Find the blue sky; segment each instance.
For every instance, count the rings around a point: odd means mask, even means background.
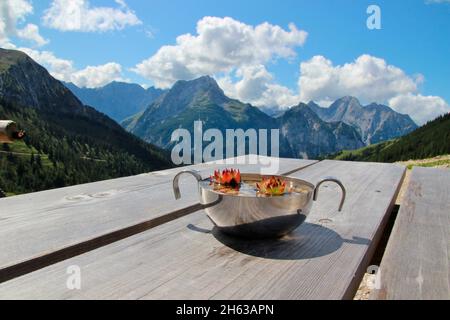
[[[310,1],[294,0],[272,1],[251,0],[243,1],[218,1],[190,0],[150,1],[132,0],[120,1],[72,0],[72,5],[79,5],[88,10],[109,8],[112,16],[117,14],[117,20],[106,26],[95,25],[98,21],[70,24],[71,15],[61,11],[67,0],[47,1],[5,0],[10,3],[9,16],[16,13],[15,30],[0,27],[0,44],[3,36],[3,46],[23,49],[39,62],[45,65],[54,76],[90,87],[100,86],[112,80],[122,80],[168,88],[177,78],[192,78],[207,72],[214,75],[227,94],[257,105],[291,105],[298,100],[314,100],[326,105],[340,95],[355,95],[364,103],[375,101],[388,104],[399,112],[408,113],[419,123],[449,110],[450,94],[450,1],[407,0],[383,1],[348,0]],[[205,53],[209,51],[208,44],[196,30],[198,22],[208,16],[218,18],[205,23],[221,47],[232,48],[234,43],[255,39],[269,42],[266,46],[257,46],[253,55],[252,48],[243,44],[239,57],[228,62],[227,56],[215,56],[211,65],[204,65]],[[251,31],[266,22],[271,26],[263,38],[257,35],[241,39],[238,31],[231,40],[226,38],[221,30],[233,27]],[[365,24],[369,15],[365,11],[370,4],[378,5],[381,10],[381,30],[369,30]],[[176,47],[176,37],[190,33],[194,39]],[[286,32],[284,38],[275,44],[269,41],[278,34],[277,27]],[[39,32],[20,32],[29,24],[37,26]],[[28,3],[33,9],[11,10]],[[158,52],[162,46],[172,45],[167,52]],[[290,23],[295,24],[295,32],[288,27]],[[169,64],[171,70],[159,71]],[[232,21],[223,21],[223,17],[231,17]],[[54,6],[50,19],[48,10]],[[54,2],[60,2],[59,10]]]

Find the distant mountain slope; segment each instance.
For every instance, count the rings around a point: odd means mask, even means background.
[[[84,105],[60,82],[55,79],[43,68],[22,52],[11,50],[0,49],[0,119],[13,119],[28,132],[25,141],[30,154],[23,155],[8,153],[8,150],[17,148],[16,144],[3,146],[0,156],[0,186],[8,192],[17,193],[27,192],[135,174],[158,169],[171,167],[171,163],[166,152],[141,140],[127,132],[118,124],[103,114],[90,107]]]
[[[0,97],[5,101],[13,102],[19,105],[32,107],[48,111],[61,112],[67,112],[72,114],[85,115],[88,113],[93,117],[94,113],[88,111],[73,94],[58,81],[51,77],[45,69],[36,63],[29,57],[20,51],[0,49]]]
[[[145,89],[138,84],[134,84],[114,81],[100,88],[80,88],[72,83],[63,83],[68,88],[81,100],[83,104],[90,105],[99,111],[104,113],[117,121],[121,121],[143,110],[163,93],[163,90],[152,87]]]
[[[122,123],[127,129],[145,140],[156,144],[164,148],[169,148],[173,145],[170,141],[171,133],[179,127],[187,129],[193,134],[193,125],[195,120],[202,120],[204,124],[203,129],[216,128],[224,132],[227,128],[240,128],[244,129],[265,127],[269,129],[277,127],[272,118],[262,112],[257,108],[226,97],[215,81],[209,75],[190,81],[178,81],[168,92],[164,94],[153,103],[142,113],[128,119]]]
[[[320,119],[306,104],[300,103],[299,105],[291,108],[285,112],[282,116],[277,119],[283,136],[287,137],[290,147],[293,153],[294,157],[304,158],[312,154],[317,156],[324,155],[335,152],[334,150],[351,149],[356,149],[365,146],[355,128],[342,122],[333,122],[327,123]]]
[[[175,116],[192,106],[211,104],[222,106],[226,103],[232,103],[241,104],[240,102],[232,100],[226,97],[215,81],[215,80],[208,76],[206,76],[190,81],[181,80],[176,82],[171,89],[156,100],[146,109],[141,118],[142,121],[160,121],[170,117]]]
[[[371,144],[405,135],[418,127],[408,115],[399,114],[390,108],[384,105],[374,103],[367,106],[363,107],[355,97],[344,97],[337,100],[327,108],[323,108],[312,102],[308,104],[312,110],[318,114],[321,119],[328,122],[341,121],[356,127],[361,135],[363,140],[367,144]]]
[[[450,153],[450,113],[439,117],[410,133],[400,138],[373,145],[357,150],[340,152],[331,158],[342,160],[365,161],[387,162],[404,161],[412,159],[422,159]]]
[[[178,81],[170,90],[155,101],[141,114],[127,119],[121,124],[135,134],[146,140],[165,148],[170,147],[170,139],[172,131],[178,128],[184,128],[193,131],[193,124],[195,120],[202,120],[204,124],[204,130],[211,128],[217,128],[223,132],[227,129],[278,129],[282,128],[280,140],[280,154],[289,157],[316,157],[323,153],[335,152],[341,148],[357,148],[363,145],[357,132],[349,126],[340,124],[327,124],[312,112],[306,113],[301,112],[300,118],[307,118],[302,122],[308,125],[297,124],[286,117],[280,120],[272,117],[263,112],[258,108],[227,97],[213,78],[205,76],[191,81]],[[308,141],[312,136],[320,139],[314,142]],[[324,144],[323,148],[317,147],[317,144]],[[331,140],[321,141],[322,138]]]

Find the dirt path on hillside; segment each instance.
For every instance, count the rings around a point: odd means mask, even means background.
[[[31,153],[16,152],[10,151],[0,151],[0,153],[10,154],[17,155],[31,155]]]

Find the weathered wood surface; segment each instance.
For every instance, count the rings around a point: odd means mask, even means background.
[[[332,161],[323,161],[291,175],[317,183],[322,176],[334,175],[341,179],[347,189],[347,200],[341,213],[337,212],[340,190],[333,184],[322,185],[319,197],[305,223],[288,236],[280,240],[264,241],[243,241],[224,236],[215,230],[203,210],[177,219],[136,235],[23,276],[0,284],[0,298],[77,299],[89,298],[102,299],[158,299],[162,298],[183,299],[333,299],[352,298],[372,255],[379,237],[395,199],[404,174],[404,167],[388,164],[355,163]],[[78,265],[81,270],[81,290],[70,290],[66,288],[67,266]]]
[[[129,236],[199,209],[196,180],[188,175],[179,181],[183,197],[182,201],[175,201],[172,189],[172,180],[175,174],[184,169],[197,169],[206,179],[214,168],[223,168],[230,165],[221,161],[217,163],[210,163],[149,173],[136,176],[110,180],[0,199],[0,282],[4,281],[61,260]],[[279,172],[284,174],[318,162],[313,160],[279,159]],[[232,166],[248,172],[258,172],[261,166],[236,164]]]
[[[411,178],[380,266],[377,285],[378,289],[374,290],[371,299],[450,299],[450,170],[446,169],[423,168],[414,167]]]

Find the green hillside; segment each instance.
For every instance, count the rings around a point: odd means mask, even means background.
[[[170,164],[165,153],[118,128],[109,128],[82,116],[60,114],[56,117],[51,114],[31,108],[0,101],[0,119],[14,119],[21,127],[26,129],[27,134],[24,140],[10,144],[0,144],[0,188],[9,195],[36,191],[101,180],[137,174],[163,168],[169,168]]]
[[[0,144],[0,187],[8,194],[24,193],[125,176],[171,167],[172,165],[167,152],[140,139],[125,131],[118,123],[91,107],[83,105],[62,83],[51,76],[48,71],[21,51],[0,49],[0,119],[13,120],[27,132],[24,141],[11,144]]]
[[[347,151],[342,151],[327,158],[330,158],[339,160],[360,161],[389,162],[404,161],[411,159],[423,159],[445,154],[450,154],[450,114],[441,116],[419,128],[407,135],[400,138],[368,146],[357,150]]]

